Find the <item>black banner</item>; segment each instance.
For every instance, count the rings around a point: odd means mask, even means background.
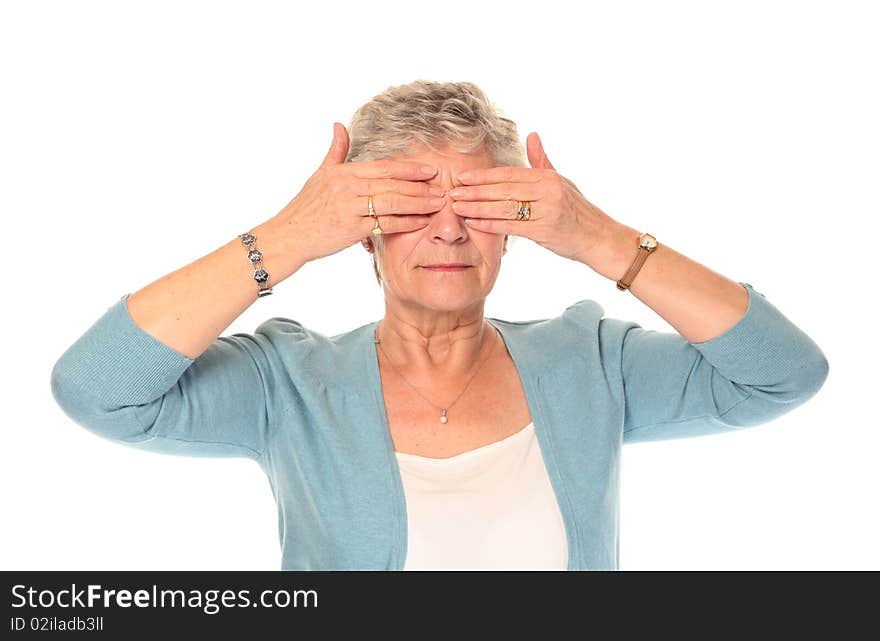
[[[873,609],[874,591],[857,588],[862,582],[873,584],[873,573],[820,572],[394,572],[132,572],[2,571],[5,640],[27,634],[86,633],[114,639],[133,634],[190,632],[249,634],[271,629],[296,633],[307,631],[379,630],[405,622],[422,625],[432,632],[470,622],[499,631],[531,623],[551,630],[574,629],[586,634],[611,627],[617,631],[638,631],[647,621],[658,630],[682,631],[699,621],[712,620],[727,630],[754,631],[753,622],[760,620],[763,631],[791,632],[793,626],[807,623],[814,634],[828,615],[835,614],[830,630],[838,636]]]

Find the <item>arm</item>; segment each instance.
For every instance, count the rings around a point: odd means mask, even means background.
[[[649,331],[632,322],[613,319],[600,319],[600,339],[619,356],[625,396],[624,440],[628,442],[694,436],[765,423],[801,405],[818,392],[830,372],[827,359],[815,342],[747,283],[733,282],[660,243],[634,280],[630,291],[676,328],[679,333]],[[615,281],[624,274],[635,255],[638,231],[619,224],[609,238],[604,255],[592,268]]]
[[[748,294],[740,284],[679,253],[658,239],[658,246],[649,256],[630,286],[629,291],[658,314],[686,340],[694,343],[707,341],[722,334],[744,316],[748,303]],[[626,273],[636,256],[640,231],[614,221],[610,223],[610,227],[601,249],[591,256],[588,266],[615,282]]]
[[[257,287],[244,248],[237,237],[218,250],[158,280],[133,295],[124,295],[60,356],[51,373],[51,386],[54,399],[71,419],[90,430],[112,440],[158,452],[200,456],[248,456],[257,459],[265,449],[269,428],[267,378],[272,370],[273,346],[268,332],[217,337],[221,331],[257,298]],[[302,263],[292,251],[285,257],[270,223],[254,229],[272,285],[296,271]]]
[[[190,359],[195,359],[227,327],[258,299],[251,263],[247,260],[247,250],[236,235],[229,242],[211,253],[161,278],[127,297],[127,309],[136,324],[154,338]],[[290,246],[289,234],[282,233],[282,225],[276,217],[251,230],[257,239],[256,247],[264,254],[263,263],[270,276],[267,284],[271,288],[294,273],[306,262],[298,248]]]

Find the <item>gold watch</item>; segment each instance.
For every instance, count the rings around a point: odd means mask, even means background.
[[[639,239],[639,246],[638,253],[630,267],[624,276],[615,283],[619,290],[627,290],[642,267],[649,254],[655,250],[658,244],[654,236],[647,233],[642,233]]]

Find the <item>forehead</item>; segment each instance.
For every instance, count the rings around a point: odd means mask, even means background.
[[[431,179],[425,182],[443,182],[449,177],[455,180],[458,173],[474,168],[483,168],[492,167],[493,163],[488,153],[483,151],[466,154],[447,149],[437,151],[421,149],[414,149],[400,159],[404,160],[427,163],[438,168],[438,173]]]

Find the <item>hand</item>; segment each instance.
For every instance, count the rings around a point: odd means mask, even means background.
[[[527,154],[532,168],[520,167],[496,167],[467,170],[458,176],[464,186],[450,190],[454,211],[465,218],[472,229],[487,233],[512,234],[528,238],[559,255],[589,265],[592,255],[602,243],[606,232],[614,223],[612,219],[586,199],[571,181],[557,173],[547,157],[537,133],[533,132],[527,138]],[[530,220],[516,220],[518,200],[531,201]]]
[[[424,182],[436,175],[436,168],[430,173],[421,172],[422,163],[389,160],[354,162],[345,162],[349,147],[348,133],[342,123],[334,123],[334,137],[330,148],[318,170],[311,176],[297,196],[286,205],[272,220],[272,228],[287,236],[285,246],[294,248],[301,259],[307,261],[330,255],[346,248],[371,235],[376,222],[368,213],[368,196],[372,194],[374,208],[384,234],[414,231],[427,225],[431,219],[428,214],[438,212],[445,204],[441,190]],[[432,204],[431,198],[440,198],[436,204]]]

